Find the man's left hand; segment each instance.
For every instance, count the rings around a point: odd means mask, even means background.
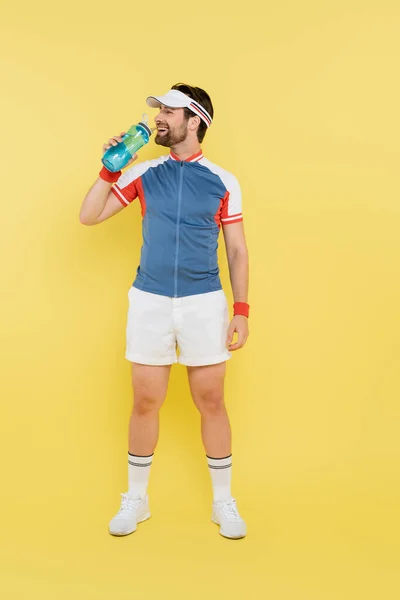
[[[227,333],[227,339],[226,343],[229,351],[234,351],[243,347],[246,342],[249,335],[248,318],[242,315],[237,315],[232,318]],[[238,335],[238,339],[236,343],[232,343],[234,334],[236,331]]]

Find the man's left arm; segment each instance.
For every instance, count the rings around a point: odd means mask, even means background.
[[[249,259],[244,230],[243,221],[223,225],[223,231],[228,262],[231,285],[234,299],[234,303],[248,303],[249,269]],[[229,326],[227,334],[227,345],[229,351],[233,351],[243,347],[247,340],[249,334],[248,321],[248,317],[241,314],[236,314],[232,319]],[[236,343],[232,343],[235,331],[238,335],[238,339]]]

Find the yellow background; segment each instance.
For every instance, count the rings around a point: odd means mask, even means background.
[[[128,598],[320,600],[397,599],[400,593],[399,510],[400,213],[399,204],[399,3],[367,0],[254,2],[148,3],[124,2],[10,2],[2,11],[0,30],[2,83],[1,166],[2,171],[1,250],[1,590],[4,600],[84,598],[100,600]],[[141,225],[139,203],[98,227],[84,228],[77,220],[81,201],[99,171],[102,142],[140,119],[148,93],[163,93],[179,80],[206,88],[214,101],[216,119],[202,146],[208,158],[236,174],[241,184],[251,268],[251,334],[247,347],[228,362],[227,399],[234,432],[233,490],[248,524],[249,536],[240,542],[225,541],[210,522],[211,486],[199,433],[199,418],[190,400],[184,367],[174,367],[150,484],[152,519],[124,540],[110,537],[106,528],[126,487],[126,432],[131,403],[130,368],[124,357],[127,294],[139,260]],[[224,288],[232,302],[222,236],[220,257]],[[141,153],[141,158],[155,157],[162,151],[151,142]]]

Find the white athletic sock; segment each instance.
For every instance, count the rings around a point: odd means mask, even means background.
[[[213,493],[213,498],[214,502],[222,500],[227,500],[231,498],[231,485],[232,463],[232,455],[222,458],[214,458],[207,456],[210,473],[212,481]]]
[[[147,456],[141,456],[133,455],[128,452],[128,470],[129,494],[135,496],[140,496],[144,499],[146,495],[153,456],[154,454]]]

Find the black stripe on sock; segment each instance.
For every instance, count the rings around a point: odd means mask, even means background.
[[[219,458],[209,457],[211,456],[206,455],[207,458],[211,460],[224,460],[232,457],[232,454],[229,454],[231,455],[225,457]]]
[[[149,458],[155,455],[154,454],[154,453],[150,455],[145,456],[130,454],[132,453],[128,452],[128,455],[134,458]]]
[[[232,463],[229,464],[224,466],[218,466],[208,465],[210,469],[214,469],[218,470],[225,469],[232,467]]]
[[[128,464],[132,466],[139,467],[148,467],[152,465],[151,461],[150,463],[143,464],[139,463],[135,463],[128,460]]]

